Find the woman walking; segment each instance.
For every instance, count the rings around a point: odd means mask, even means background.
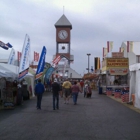
[[[72,94],[74,105],[78,104],[77,103],[78,93],[81,92],[79,86],[78,86],[76,81],[74,81],[74,86],[73,84],[71,88],[72,90]]]

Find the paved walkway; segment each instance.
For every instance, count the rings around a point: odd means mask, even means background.
[[[36,110],[35,105],[36,107],[36,97],[35,97],[28,101],[25,101],[23,106],[19,106],[12,110],[0,110],[0,140],[60,140],[140,140],[140,113],[137,112],[110,98],[105,95],[100,95],[95,91],[91,99],[85,98],[84,99],[83,94],[79,94],[78,103],[77,105],[73,105],[72,98],[69,104],[63,104],[63,100],[64,99],[60,98],[60,110],[53,110],[52,103],[52,97],[50,93],[45,93],[43,98],[42,105],[42,110]]]

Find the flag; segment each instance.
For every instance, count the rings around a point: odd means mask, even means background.
[[[124,52],[124,47],[120,47],[120,52]]]
[[[103,58],[106,57],[108,52],[107,53],[107,48],[104,48],[103,46]]]
[[[100,69],[100,58],[98,57],[97,65],[97,69]]]
[[[96,70],[100,69],[100,58],[99,57],[95,57],[94,60],[94,69]]]
[[[133,41],[127,41],[127,52],[133,52]]]
[[[10,48],[14,47],[9,43],[5,44]]]
[[[34,51],[34,61],[38,62],[39,60],[39,53],[38,53]]]
[[[17,52],[17,58],[19,62],[21,59],[21,54],[22,56],[21,52]]]
[[[6,50],[9,50],[7,49],[12,48],[12,45],[9,43],[5,44],[4,42],[0,41],[0,47],[1,47]]]
[[[59,62],[61,60],[61,56],[59,55],[57,56],[56,56],[52,62],[52,67],[56,67],[56,66]]]
[[[12,48],[8,61],[8,64],[14,64],[15,58],[15,50]]]
[[[42,50],[41,57],[40,55],[39,63],[37,69],[35,78],[36,80],[40,78],[41,77],[42,77],[45,64],[46,53],[47,51],[45,45]]]
[[[111,52],[113,48],[113,41],[107,41],[107,52]]]
[[[29,65],[30,50],[30,39],[28,35],[26,33],[24,43],[23,45],[21,59],[19,69],[19,77],[17,78],[21,79],[22,78],[28,73]]]

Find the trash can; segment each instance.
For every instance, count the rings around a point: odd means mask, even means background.
[[[102,87],[99,87],[99,94],[102,94]]]

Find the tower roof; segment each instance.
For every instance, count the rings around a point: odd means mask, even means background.
[[[60,19],[55,23],[55,27],[63,27],[61,26],[66,27],[70,27],[72,30],[72,25],[69,20],[68,20],[64,14],[60,17]]]

